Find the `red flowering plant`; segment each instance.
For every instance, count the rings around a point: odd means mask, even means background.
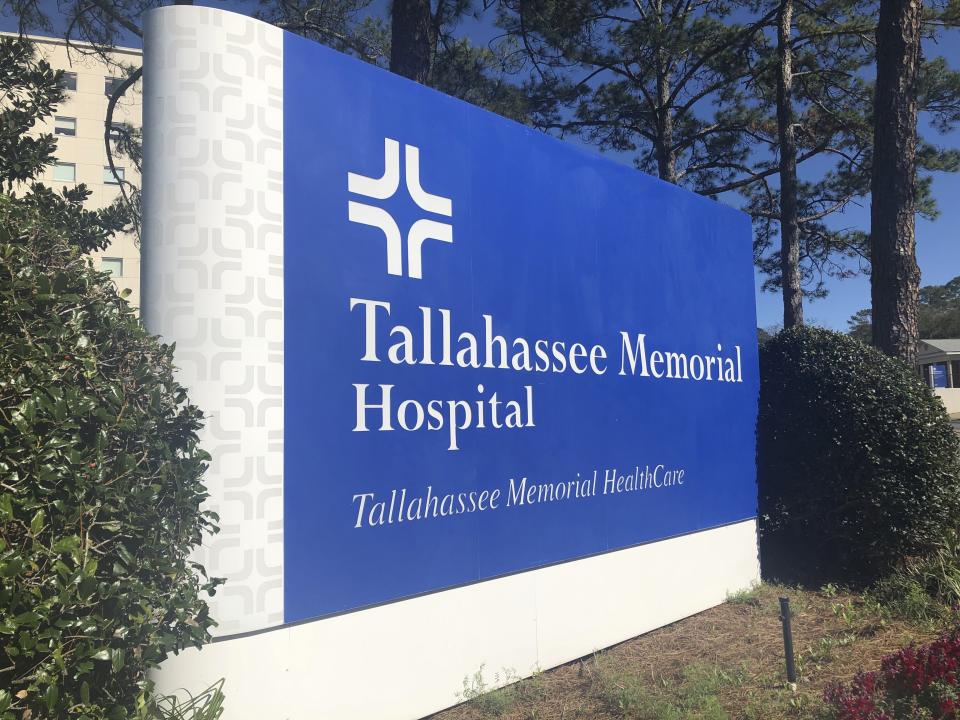
[[[910,646],[883,658],[879,671],[859,674],[848,686],[836,685],[828,689],[825,695],[831,720],[960,720],[960,628],[924,646]]]

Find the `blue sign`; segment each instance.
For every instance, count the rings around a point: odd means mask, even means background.
[[[947,369],[945,363],[937,363],[931,365],[933,383],[933,387],[938,388],[947,388]]]
[[[295,36],[284,35],[285,617],[287,622],[337,613],[750,519],[756,515],[755,454],[758,370],[750,222],[746,215]]]

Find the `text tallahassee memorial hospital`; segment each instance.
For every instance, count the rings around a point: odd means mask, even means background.
[[[364,333],[362,361],[380,363],[385,358],[394,365],[433,365],[462,368],[508,370],[531,373],[564,373],[604,375],[608,372],[610,355],[604,345],[545,339],[530,340],[520,337],[510,339],[495,332],[493,315],[483,314],[483,329],[480,337],[468,331],[461,331],[453,342],[452,314],[449,309],[418,306],[422,320],[418,331],[402,324],[393,324],[380,343],[387,323],[378,321],[378,316],[390,317],[391,302],[350,297],[349,311],[361,310]],[[533,385],[523,385],[524,398],[504,400],[481,384],[476,385],[477,394],[487,396],[476,399],[432,399],[424,401],[409,398],[398,401],[392,384],[353,383],[356,393],[356,413],[355,432],[404,430],[410,432],[422,430],[447,432],[449,451],[460,449],[458,432],[473,429],[516,429],[535,426]],[[722,344],[716,344],[716,354],[695,354],[666,350],[647,350],[646,333],[632,333],[624,330],[619,333],[619,359],[617,375],[664,379],[742,383],[741,347],[734,344],[732,354],[724,351]],[[440,354],[434,352],[434,317],[439,326]]]

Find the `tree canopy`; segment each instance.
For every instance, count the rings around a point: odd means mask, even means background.
[[[960,338],[960,275],[945,284],[924,286],[919,289],[919,337],[926,339]],[[872,340],[871,312],[869,308],[856,312],[848,321],[848,334],[868,344]]]
[[[910,83],[876,83],[883,73],[877,48],[884,38],[894,38],[903,23],[894,19],[891,32],[878,32],[880,7],[893,8],[900,0],[549,0],[402,0],[385,7],[368,0],[260,0],[258,17],[498,113],[562,136],[572,136],[631,161],[640,169],[709,196],[724,196],[754,217],[754,260],[765,278],[764,289],[783,293],[785,327],[803,322],[803,299],[826,296],[828,281],[870,272],[875,306],[899,294],[900,278],[914,277],[913,241],[905,241],[903,252],[880,252],[882,238],[907,238],[916,213],[934,219],[938,212],[931,187],[936,173],[960,170],[960,152],[937,143],[960,120],[960,76],[937,51],[937,41],[960,24],[960,10],[953,0],[929,0],[912,13]],[[68,38],[87,41],[103,57],[124,33],[140,34],[141,14],[160,0],[64,0],[56,5]],[[843,213],[851,203],[866,204],[884,181],[902,175],[896,202],[878,201],[870,228],[843,222]],[[0,6],[17,17],[23,30],[51,30],[55,24],[48,4],[33,0],[0,0]],[[875,104],[890,92],[903,94],[914,128],[880,143],[891,124],[891,110],[874,111]],[[122,141],[110,149],[138,159],[139,139],[135,133],[119,133]],[[915,315],[916,279],[902,299],[904,317]],[[895,214],[901,231],[881,233],[882,219],[906,202]],[[481,43],[470,18],[480,20],[481,36],[498,27],[500,35]],[[138,191],[121,183],[137,215]]]

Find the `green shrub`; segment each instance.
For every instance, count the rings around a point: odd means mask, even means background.
[[[206,495],[200,479],[209,458],[196,444],[202,416],[173,377],[172,350],[147,334],[129,305],[116,292],[107,274],[95,271],[85,250],[104,247],[122,220],[116,208],[91,213],[81,207],[89,192],[82,186],[59,194],[37,185],[12,193],[0,162],[0,181],[9,191],[0,195],[0,598],[0,719],[118,718],[147,717],[162,699],[152,697],[146,672],[175,650],[204,642],[212,623],[201,595],[215,587],[187,557],[216,519],[199,508]],[[25,142],[18,135],[32,112],[44,116],[55,103],[30,105],[30,98],[57,98],[56,79],[24,43],[0,39],[0,87],[22,119],[0,112],[0,145],[17,153],[16,171],[31,178],[50,160],[49,135]]]
[[[906,558],[927,556],[960,520],[960,466],[958,462],[958,440],[939,401],[912,370],[872,348],[839,333],[817,328],[797,328],[783,331],[762,346],[760,404],[758,424],[758,473],[762,568],[766,577],[818,585],[828,582],[858,585],[884,577]]]
[[[197,695],[192,695],[186,691],[180,691],[186,697],[181,697],[174,695],[156,696],[145,710],[144,716],[150,720],[218,720],[222,717],[224,710],[224,695],[223,690],[224,680],[221,680]]]
[[[956,618],[956,609],[960,607],[960,533],[951,530],[936,545],[932,552],[922,557],[910,559],[888,577],[883,579],[872,588],[872,594],[893,614],[915,621],[935,624]]]

